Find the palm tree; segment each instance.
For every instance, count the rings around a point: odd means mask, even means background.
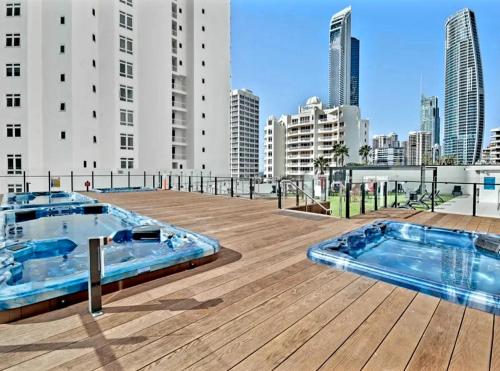
[[[322,156],[318,157],[319,158],[314,159],[313,163],[315,171],[315,173],[320,172],[320,175],[324,175],[324,172],[329,163],[328,159],[327,159]]]
[[[372,147],[368,145],[362,145],[359,150],[359,154],[366,164],[368,164],[368,159],[370,156],[372,151]]]
[[[349,151],[348,147],[345,144],[341,144],[336,153],[338,158],[340,159],[340,166],[344,166],[344,161],[345,157],[349,157]]]
[[[338,151],[341,146],[341,144],[337,142],[333,144],[332,149],[332,159],[335,163],[337,167],[338,165]]]

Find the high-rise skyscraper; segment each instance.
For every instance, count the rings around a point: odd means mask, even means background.
[[[422,95],[421,100],[421,120],[420,131],[431,132],[432,140],[431,138],[432,145],[440,145],[440,119],[438,103],[438,99],[436,96],[426,97]]]
[[[231,92],[230,123],[230,128],[231,132],[230,141],[231,150],[230,154],[231,176],[242,178],[254,177],[258,176],[259,170],[259,97],[253,94],[252,90],[246,89],[236,89]]]
[[[347,104],[350,104],[351,96],[350,92],[351,88],[351,7],[348,7],[332,16],[330,23],[329,38],[329,107],[333,107]]]
[[[445,53],[445,109],[443,155],[454,157],[459,164],[472,164],[479,160],[483,141],[484,121],[484,93],[482,67],[475,15],[472,11],[466,8],[449,17],[446,22]]]
[[[360,47],[360,43],[358,38],[351,37],[351,69],[350,92],[350,104],[355,106],[359,106],[359,65]]]

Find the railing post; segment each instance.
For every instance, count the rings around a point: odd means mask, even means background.
[[[281,180],[278,180],[278,187],[277,191],[278,201],[278,209],[282,209],[282,205],[281,194],[282,193],[281,186]]]
[[[182,176],[178,175],[178,191],[181,191],[181,177]]]
[[[203,176],[201,173],[200,180],[200,193],[201,193],[205,192],[203,190]]]
[[[75,191],[74,190],[74,184],[73,171],[71,171],[70,176],[71,192]]]
[[[377,211],[378,209],[378,183],[376,182],[374,182],[374,211]]]
[[[169,180],[168,189],[171,190],[172,188],[172,176],[173,175],[169,174]]]
[[[397,208],[398,206],[398,183],[396,179],[395,184],[395,196],[394,207]]]
[[[25,192],[27,192],[26,189],[26,173],[27,172],[23,171],[23,192],[27,193]]]
[[[387,201],[388,189],[387,191],[388,186],[388,182],[384,182],[384,191],[383,189],[384,197],[384,208],[387,208],[387,204],[388,200]]]
[[[104,265],[102,260],[101,245],[107,244],[107,238],[89,238],[89,246],[88,263],[89,269],[88,288],[89,310],[92,316],[97,316],[102,314],[102,292],[101,279]]]
[[[161,173],[162,172],[158,171],[158,181],[159,187],[157,187],[161,189],[162,187],[161,177]]]
[[[129,189],[131,185],[130,171],[128,171],[127,176],[127,185]]]
[[[361,183],[361,213],[364,214],[365,214],[365,184],[363,183]]]
[[[233,177],[231,177],[230,188],[230,193],[231,197],[234,197],[234,181]]]
[[[346,199],[345,215],[347,219],[350,219],[350,196],[351,184],[349,181],[346,185],[346,194],[345,201]]]
[[[92,189],[95,189],[94,173],[94,172],[93,170],[91,173],[91,183]]]
[[[434,212],[435,201],[435,197],[436,185],[434,180],[433,179],[431,186],[431,212]]]
[[[143,176],[143,185],[145,189],[147,183],[146,176],[146,171],[144,171]]]
[[[52,172],[48,171],[48,191],[50,195],[51,192],[51,173]]]
[[[476,216],[477,210],[477,203],[476,205],[477,199],[476,201],[477,193],[477,183],[474,183],[473,186],[473,216]]]
[[[299,205],[299,182],[300,181],[296,180],[296,207],[300,206]]]
[[[112,189],[113,187],[113,171],[111,171],[110,174],[110,183]]]
[[[215,187],[214,194],[217,195],[218,195],[217,186],[217,177],[215,177],[214,181]]]
[[[250,195],[250,199],[253,199],[253,180],[254,179],[250,178],[249,183],[249,189]]]
[[[155,174],[153,174],[152,177],[152,187],[154,190],[155,186],[155,180],[156,182],[155,178]]]
[[[188,177],[188,191],[191,192],[192,186],[192,178],[190,174]]]

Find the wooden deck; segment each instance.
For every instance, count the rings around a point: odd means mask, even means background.
[[[240,370],[328,370],[332,369],[347,370],[435,370],[500,370],[500,319],[492,315],[371,279],[313,264],[306,259],[305,250],[311,244],[371,221],[367,217],[348,221],[324,217],[313,218],[276,210],[276,201],[234,199],[168,191],[99,195],[104,200],[149,216],[219,238],[223,249],[218,260],[210,264],[153,281],[105,296],[105,314],[94,320],[87,312],[87,302],[9,324],[0,325],[0,369],[38,370],[43,369],[91,370],[95,369],[222,370],[233,368]],[[420,213],[413,215],[399,211],[395,214],[380,212],[375,217],[397,217],[420,223],[500,233],[500,220],[443,214]]]

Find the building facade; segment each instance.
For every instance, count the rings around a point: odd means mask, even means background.
[[[267,120],[264,130],[264,177],[267,179],[271,179],[280,178],[285,176],[285,145],[286,129],[285,125],[286,121],[285,117],[279,120],[272,116]]]
[[[231,151],[230,156],[231,176],[242,178],[256,177],[259,173],[259,97],[253,94],[252,90],[246,89],[239,89],[231,91],[230,128],[231,131],[230,142]]]
[[[229,43],[229,1],[159,0],[100,0],[7,1],[1,0],[0,7],[5,16],[0,26],[0,33],[4,47],[0,53],[0,63],[6,72],[0,78],[0,127],[0,174],[19,175],[24,171],[30,174],[46,174],[48,170],[60,174],[84,174],[114,171],[120,173],[137,170],[150,172],[189,169],[227,173],[229,168]],[[0,185],[0,192],[19,188],[20,178]]]
[[[297,114],[289,114],[281,116],[278,124],[273,122],[273,126],[280,125],[285,128],[284,146],[285,170],[285,175],[291,177],[298,177],[315,174],[313,161],[321,156],[329,160],[332,167],[340,165],[333,154],[333,146],[337,143],[345,145],[349,151],[349,156],[345,156],[344,163],[355,162],[360,163],[359,148],[368,143],[369,127],[369,121],[361,118],[359,107],[353,106],[343,106],[332,108],[325,108],[319,97],[310,97],[305,105],[300,107]],[[274,165],[281,162],[270,158],[274,153],[268,152],[265,162],[271,160]],[[276,136],[273,140],[276,149],[282,146],[276,144]],[[268,127],[272,124],[268,121]]]
[[[445,101],[444,124],[443,155],[456,158],[458,164],[473,164],[479,160],[483,141],[484,123],[484,106],[485,102],[481,59],[477,27],[474,13],[468,9],[463,9],[447,19],[446,24],[445,51]]]
[[[440,145],[440,118],[438,101],[438,97],[434,96],[426,97],[422,95],[421,100],[421,112],[420,119],[421,117],[420,131],[431,132],[431,141],[433,145]]]
[[[420,131],[416,132],[409,132],[408,139],[405,144],[406,148],[405,152],[406,154],[406,165],[410,166],[432,164],[432,133],[424,131]]]
[[[350,91],[350,105],[359,106],[359,83],[360,49],[360,42],[358,38],[351,37],[351,68]]]
[[[405,165],[405,146],[400,142],[396,133],[392,132],[387,135],[375,135],[372,140],[373,162],[375,165],[396,166],[400,166]]]
[[[491,135],[489,144],[482,152],[482,163],[487,164],[500,164],[500,127],[491,130]]]
[[[329,35],[329,107],[334,107],[344,105],[349,105],[351,97],[350,89],[351,87],[351,6],[337,13],[331,17]]]

